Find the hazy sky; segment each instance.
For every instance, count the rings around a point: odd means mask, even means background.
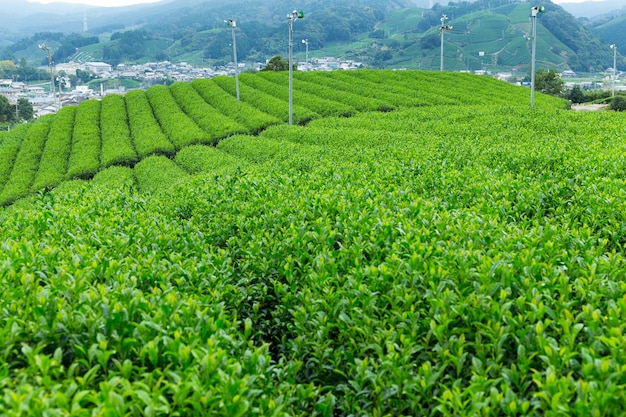
[[[86,4],[94,6],[103,6],[116,7],[144,3],[153,3],[161,0],[28,0],[34,2],[45,3],[49,3],[63,1],[61,2],[71,3]],[[558,4],[565,3],[577,3],[590,0],[552,0],[553,2]],[[601,0],[591,0],[594,1],[603,1]]]
[[[579,3],[587,1],[604,1],[602,0],[552,0],[552,2],[556,4],[569,3]]]
[[[113,7],[125,6],[129,5],[147,3],[153,3],[161,0],[29,0],[30,2],[45,3],[52,3],[57,2],[82,4],[94,6]]]

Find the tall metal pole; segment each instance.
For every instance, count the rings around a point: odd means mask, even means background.
[[[441,37],[440,42],[440,71],[443,71],[444,67],[444,31],[443,26],[444,28],[444,22],[447,18],[448,17],[444,14],[441,18],[440,37]]]
[[[51,49],[46,43],[39,45],[39,48],[46,51],[48,56],[50,76],[50,87],[52,95],[55,105],[57,111],[59,111],[60,107],[57,101],[56,94],[56,90],[54,82],[53,69]]]
[[[59,84],[58,88],[58,92],[59,100],[60,100],[62,93],[62,85],[64,81],[64,78],[62,77],[57,77],[57,81]]]
[[[531,33],[532,38],[531,67],[531,94],[530,103],[531,107],[534,107],[535,80],[535,74],[536,44],[536,14],[531,16],[532,35]]]
[[[237,59],[236,40],[235,30],[236,26],[236,21],[232,19],[228,19],[228,23],[231,28],[232,32],[232,37],[233,51],[235,71],[236,91],[236,96],[238,101],[240,101],[240,93],[238,75],[238,63]]]
[[[296,19],[300,19],[304,17],[303,13],[294,10],[287,15],[289,26],[289,56],[288,60],[289,68],[289,125],[293,125],[293,66],[292,62],[293,58],[293,24]]]
[[[534,107],[535,83],[535,77],[536,43],[537,24],[536,21],[537,15],[539,12],[543,12],[544,8],[543,7],[535,6],[531,8],[531,29],[532,43],[531,66],[531,96],[530,103],[531,107]]]
[[[308,50],[309,44],[309,40],[307,39],[303,39],[302,42],[303,43],[305,44],[305,66],[307,69],[308,71],[308,54],[309,48]]]
[[[444,24],[445,20],[449,19],[448,18],[444,13],[441,17],[440,36],[441,37],[440,42],[440,71],[444,71],[444,31],[448,30],[452,30],[453,26],[447,25]]]
[[[616,58],[617,48],[616,44],[611,44],[610,47],[614,52],[613,72],[612,87],[612,97],[616,96],[615,95],[616,72]]]
[[[289,75],[289,125],[293,125],[293,77],[292,60],[293,38],[293,15],[288,15],[289,25],[289,44],[288,59],[289,69],[288,67]]]

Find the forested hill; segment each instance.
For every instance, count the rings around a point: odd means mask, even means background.
[[[295,24],[296,54],[304,55],[304,48],[299,39],[308,39],[311,56],[335,56],[364,62],[368,66],[378,68],[410,68],[437,69],[439,65],[439,29],[441,15],[446,14],[453,29],[446,34],[446,68],[451,70],[506,69],[525,70],[530,61],[529,12],[534,3],[505,0],[480,0],[473,2],[452,2],[445,6],[437,4],[431,9],[417,8],[411,0],[303,0],[296,6],[305,12],[305,18]],[[114,10],[89,9],[79,13],[81,25],[66,25],[74,31],[80,32],[85,14],[91,22],[87,36],[99,35],[100,43],[79,49],[94,60],[104,60],[112,64],[156,60],[168,60],[217,65],[230,62],[232,54],[231,40],[224,20],[230,18],[237,20],[237,47],[240,60],[263,62],[272,56],[287,53],[287,31],[286,16],[294,7],[293,2],[282,0],[242,0],[223,3],[214,1],[185,0]],[[560,7],[548,1],[545,5],[546,11],[539,16],[538,66],[587,72],[601,71],[612,66],[612,51],[590,29]],[[54,58],[56,63],[78,58],[71,53],[72,47],[56,41],[53,34],[40,33],[29,39],[30,48],[15,40],[0,53],[0,59],[42,61],[36,43],[47,40],[54,49],[65,51]]]

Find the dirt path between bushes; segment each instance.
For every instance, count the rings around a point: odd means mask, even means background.
[[[609,106],[606,104],[573,104],[571,107],[572,110],[577,111],[597,111],[606,109]]]

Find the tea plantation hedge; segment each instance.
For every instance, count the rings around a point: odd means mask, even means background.
[[[103,167],[89,180],[79,178],[31,192],[54,131],[71,119],[69,110],[3,136],[0,157],[12,166],[1,170],[3,202],[15,201],[0,209],[0,409],[5,416],[180,415],[361,416],[533,415],[620,416],[626,412],[626,301],[625,210],[626,132],[619,112],[577,113],[564,110],[564,102],[538,94],[535,110],[528,107],[528,91],[484,78],[449,74],[365,71],[301,76],[308,84],[329,79],[337,91],[352,79],[360,87],[380,85],[380,98],[368,94],[363,108],[382,101],[395,110],[358,112],[351,117],[312,117],[305,127],[270,124],[257,135],[234,132],[212,146],[195,144],[178,150],[152,109],[167,90],[160,88],[150,101],[144,92],[129,93],[125,99],[131,142],[139,158],[136,163]],[[247,82],[240,98],[249,105],[267,95],[259,94]],[[438,85],[449,94],[428,104],[427,93]],[[454,89],[459,82],[470,83],[476,96],[467,97]],[[323,100],[339,100],[340,96],[320,87]],[[402,92],[402,100],[387,101],[383,92]],[[154,132],[154,148],[139,132]],[[100,108],[101,139],[103,135],[104,101]],[[223,78],[216,85],[231,93]],[[277,94],[270,102],[285,103]],[[424,84],[422,92],[409,88]]]

